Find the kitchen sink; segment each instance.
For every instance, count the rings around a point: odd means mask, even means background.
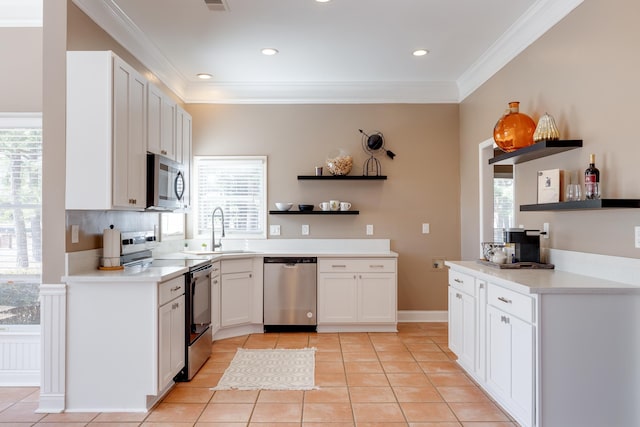
[[[228,250],[206,251],[190,251],[186,250],[182,252],[186,254],[201,255],[217,255],[232,254],[251,253],[250,251],[240,250]]]

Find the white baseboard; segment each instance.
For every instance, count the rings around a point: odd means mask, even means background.
[[[429,311],[407,310],[398,311],[398,322],[448,322],[448,311]]]

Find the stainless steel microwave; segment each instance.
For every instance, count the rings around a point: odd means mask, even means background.
[[[184,166],[166,157],[148,152],[147,157],[147,210],[170,211],[186,208],[184,197],[187,183],[186,183]]]

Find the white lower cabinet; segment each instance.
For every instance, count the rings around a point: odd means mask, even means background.
[[[500,396],[503,403],[517,419],[527,421],[526,425],[532,425],[534,390],[534,344],[533,325],[494,307],[490,305],[487,309],[487,384],[493,390],[495,394]]]
[[[212,301],[211,306],[211,326],[212,338],[215,337],[216,332],[220,331],[221,325],[221,290],[220,261],[218,261],[213,263],[211,277],[211,297]]]
[[[318,259],[318,320],[319,332],[323,325],[366,325],[380,325],[387,330],[395,330],[397,322],[397,286],[396,263],[395,259]]]
[[[185,307],[184,278],[181,277],[159,284],[160,305],[158,309],[158,367],[159,389],[162,390],[172,383],[174,377],[185,367]]]
[[[450,286],[449,289],[449,304],[448,308],[449,318],[449,347],[451,351],[458,355],[458,362],[462,365],[469,369],[474,370],[476,351],[476,330],[475,326],[476,316],[476,298]]]
[[[221,260],[221,299],[222,303],[220,312],[221,316],[221,328],[249,324],[252,322],[253,306],[253,290],[254,286],[253,273],[253,264],[251,259],[244,259],[240,260]]]

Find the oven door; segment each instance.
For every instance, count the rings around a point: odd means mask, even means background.
[[[209,264],[190,272],[191,277],[190,290],[190,322],[191,334],[199,335],[205,331],[211,323],[211,286],[210,281],[212,268],[211,264]]]

